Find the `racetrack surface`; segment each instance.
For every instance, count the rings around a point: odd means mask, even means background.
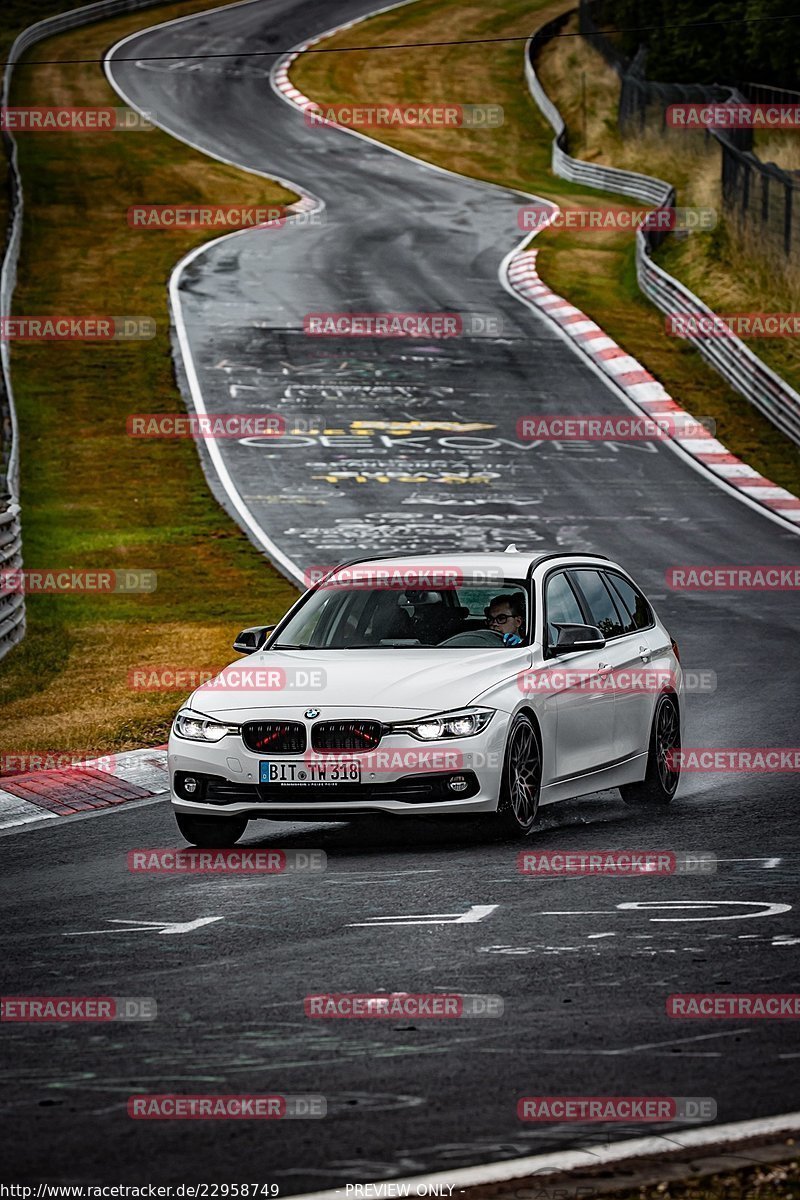
[[[219,443],[219,453],[251,512],[284,554],[302,568],[389,549],[498,549],[513,541],[525,548],[585,547],[626,558],[659,580],[678,550],[691,561],[705,561],[736,532],[737,556],[748,562],[771,546],[778,557],[797,552],[794,535],[777,533],[663,446],[652,443],[538,444],[518,440],[517,421],[530,414],[626,414],[626,409],[584,361],[564,346],[553,327],[505,291],[497,275],[503,259],[521,239],[516,217],[525,195],[437,170],[332,127],[313,127],[268,86],[269,59],[137,61],[137,57],[285,48],[370,9],[367,3],[320,4],[254,1],[144,32],[124,41],[110,58],[109,77],[130,102],[154,112],[163,128],[219,157],[284,179],[325,202],[322,224],[291,225],[224,238],[196,255],[181,275],[181,307],[205,405],[210,412],[276,412],[317,432],[276,440],[265,438]],[[304,336],[303,319],[308,313],[385,311],[478,314],[501,322],[502,335],[432,340]],[[433,421],[466,427],[427,431],[407,423]],[[373,429],[369,422],[399,422],[401,427]]]
[[[404,820],[332,826],[254,825],[247,844],[325,850],[329,867],[325,874],[263,877],[130,874],[125,861],[132,848],[176,845],[169,807],[161,803],[5,837],[5,994],[156,996],[160,1013],[154,1023],[68,1026],[6,1025],[4,1178],[108,1182],[258,1181],[279,1183],[281,1194],[450,1168],[661,1131],[670,1126],[521,1124],[516,1118],[516,1100],[523,1095],[669,1095],[717,1098],[719,1122],[789,1111],[796,1102],[798,1037],[794,1021],[669,1019],[664,1004],[669,992],[791,991],[796,980],[797,924],[794,910],[761,917],[767,903],[791,904],[796,897],[800,857],[785,844],[797,836],[775,816],[789,806],[789,789],[759,798],[733,787],[720,795],[680,799],[672,810],[649,817],[624,807],[614,792],[545,809],[535,848],[555,850],[626,846],[709,848],[733,860],[708,877],[538,879],[516,873],[517,844],[483,842],[475,834]],[[330,1113],[324,1120],[248,1121],[133,1121],[125,1113],[132,1093],[322,1093]],[[503,997],[506,1013],[497,1019],[316,1020],[304,1016],[303,998],[312,992],[478,992]],[[477,923],[375,926],[372,918],[465,913],[472,905],[498,906]],[[118,922],[191,922],[208,917],[223,919],[179,934],[126,927]],[[618,907],[684,899],[717,905],[702,911]]]
[[[800,851],[792,775],[687,775],[673,808],[653,815],[633,812],[613,792],[549,808],[535,846],[544,849],[658,848],[709,851],[726,860],[714,876],[669,878],[536,880],[516,874],[516,846],[418,823],[253,827],[248,843],[325,849],[327,873],[274,879],[134,876],[124,862],[130,848],[174,845],[178,839],[165,804],[13,834],[4,843],[8,888],[6,994],[156,995],[160,1019],[149,1026],[7,1026],[14,1060],[5,1088],[9,1178],[181,1181],[246,1179],[280,1183],[281,1194],[505,1158],[582,1142],[636,1135],[642,1128],[521,1125],[515,1103],[524,1094],[714,1096],[722,1122],[795,1109],[797,1032],[792,1021],[670,1021],[663,1009],[668,992],[792,991],[799,938],[794,910],[752,916],[796,897]],[[548,324],[502,289],[497,269],[518,238],[517,194],[438,172],[334,129],[313,129],[270,89],[265,66],[246,59],[147,65],[112,60],[111,74],[123,93],[172,132],[214,154],[287,180],[325,200],[324,224],[236,235],[201,252],[185,272],[180,297],[207,409],[321,416],[331,433],[283,445],[222,443],[221,454],[249,507],[284,554],[303,568],[365,553],[419,549],[586,548],[618,558],[644,586],[679,641],[685,667],[717,671],[717,692],[689,696],[687,746],[791,746],[795,738],[793,678],[797,668],[797,605],[792,592],[672,593],[663,580],[669,566],[692,563],[799,563],[798,535],[753,511],[656,443],[528,446],[516,440],[516,421],[529,413],[625,414],[620,401]],[[370,9],[367,4],[257,1],[143,33],[125,43],[116,57],[287,47]],[[137,1092],[322,1092],[330,1102],[327,1120],[262,1123],[133,1122],[126,1117],[126,1097]],[[312,991],[436,991],[489,992],[505,999],[505,1016],[485,1021],[309,1021],[302,999]],[[303,314],[330,310],[482,313],[503,319],[503,336],[412,342],[303,337]],[[376,916],[464,912],[472,905],[498,905],[477,924],[358,926]],[[354,421],[450,421],[487,429],[352,433]],[[184,933],[120,932],[112,921],[223,919]],[[665,899],[737,904],[672,914],[617,906]],[[423,480],[378,482],[388,470]]]

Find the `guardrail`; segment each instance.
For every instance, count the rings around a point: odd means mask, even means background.
[[[0,337],[0,422],[2,426],[2,462],[0,466],[0,569],[18,569],[22,565],[20,508],[19,503],[19,436],[12,386],[9,342]],[[100,0],[94,3],[41,20],[23,30],[14,41],[8,53],[0,98],[3,107],[9,106],[13,68],[23,54],[39,41],[102,19],[154,6],[164,0]],[[11,208],[9,230],[0,276],[0,318],[9,317],[16,282],[23,223],[23,194],[16,142],[12,134],[4,130],[2,135],[9,166]],[[25,631],[24,597],[21,592],[10,595],[0,595],[0,658],[23,638]]]
[[[566,128],[562,117],[544,90],[533,66],[534,55],[574,13],[569,12],[547,23],[526,42],[525,74],[531,94],[542,114],[554,130],[551,161],[554,174],[573,182],[596,189],[630,196],[660,208],[674,204],[675,191],[672,185],[650,176],[578,160],[568,154]],[[795,443],[800,444],[800,394],[772,370],[733,333],[729,335],[708,337],[691,333],[686,338],[725,380]],[[714,318],[715,314],[692,292],[652,260],[652,253],[664,236],[659,230],[647,231],[640,229],[636,233],[636,267],[638,284],[643,293],[664,313],[689,315],[699,318]]]
[[[534,69],[533,60],[541,47],[554,36],[573,14],[568,12],[546,23],[526,44],[525,73],[530,92],[543,115],[554,130],[555,135],[552,145],[552,168],[555,174],[572,182],[633,197],[657,206],[673,204],[675,195],[674,188],[667,182],[639,173],[582,161],[569,156],[566,126],[558,110],[547,95]]]
[[[22,565],[21,542],[21,532],[19,516],[19,506],[10,496],[1,496],[0,501],[0,574],[18,571]],[[0,657],[21,640],[25,630],[25,616],[24,597],[21,591],[0,592]]]

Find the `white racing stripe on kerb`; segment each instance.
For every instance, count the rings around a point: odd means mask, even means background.
[[[638,384],[629,385],[628,390],[632,398],[641,403],[654,403],[671,399],[661,383],[652,380],[648,380]]]
[[[627,355],[603,360],[604,368],[608,373],[614,376],[628,374],[645,370],[635,358]]]
[[[758,486],[754,487],[751,485],[749,490],[752,495],[757,496],[764,500],[771,499],[785,499],[790,498],[790,494],[785,489],[778,487],[766,487]],[[722,470],[723,464],[717,464],[711,468],[715,470],[720,474],[725,474]],[[748,488],[747,481],[740,483],[737,482],[737,486]]]
[[[33,803],[0,789],[0,828],[22,825],[54,817],[58,815]]]
[[[719,473],[738,480],[743,480],[758,481],[763,478],[755,469],[744,463],[724,463],[716,465]]]
[[[156,794],[168,789],[167,758],[167,751],[162,749],[143,749],[111,755],[111,767],[103,766],[103,759],[99,760],[96,765],[98,770],[105,770],[114,777]],[[91,766],[96,764],[86,763]]]
[[[662,1162],[689,1150],[721,1150],[755,1138],[772,1139],[800,1132],[800,1111],[772,1117],[678,1131],[663,1136],[656,1135],[583,1150],[568,1150],[418,1176],[372,1182],[372,1195],[397,1195],[400,1186],[412,1196],[432,1191],[436,1187],[452,1188],[453,1193],[466,1189],[507,1182],[519,1183],[534,1178],[538,1181],[547,1176],[575,1175],[579,1172],[656,1157]],[[297,1195],[292,1200],[345,1200],[346,1192],[341,1188]],[[758,1163],[758,1158],[749,1159],[745,1150],[738,1150],[742,1166]],[[686,1164],[686,1177],[693,1175],[691,1162]]]

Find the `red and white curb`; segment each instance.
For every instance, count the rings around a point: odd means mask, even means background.
[[[628,354],[589,317],[542,282],[536,267],[537,249],[516,252],[507,263],[507,275],[511,288],[552,320],[561,330],[644,414],[655,418],[666,415],[676,430],[671,439],[697,463],[733,489],[787,521],[800,525],[800,499],[765,477],[733,454],[711,434],[697,437],[699,422],[681,407],[655,378],[635,358]],[[681,436],[680,427],[684,422],[691,427],[692,436]]]
[[[672,398],[660,382],[579,309],[553,291],[540,280],[536,267],[536,249],[518,251],[506,261],[506,276],[511,290],[530,302],[555,323],[571,341],[644,414],[651,416],[667,415],[676,432],[669,437],[695,463],[744,499],[796,527],[800,527],[800,499],[786,489],[777,485],[733,454],[711,434],[700,434],[698,421]],[[272,84],[284,98],[304,112],[321,111],[321,106],[294,86],[289,75],[292,65],[302,53],[340,30],[347,29],[363,21],[362,17],[306,41],[278,62],[272,73]],[[687,425],[691,433],[681,435],[681,425]],[[320,122],[331,126],[337,124],[326,118]]]
[[[360,17],[336,27],[302,43],[278,62],[272,72],[272,81],[276,89],[292,103],[305,112],[322,110],[320,104],[312,100],[295,87],[289,77],[290,68],[300,55],[312,47],[329,38],[332,34],[351,28],[367,19],[366,17]],[[326,119],[319,124],[336,125],[333,121]],[[368,17],[378,15],[378,11],[368,14]],[[402,5],[392,5],[389,7],[399,7]]]
[[[168,788],[166,746],[120,753],[103,758],[89,760],[61,769],[43,769],[25,773],[0,776],[0,828],[24,825],[56,817],[117,807],[131,801],[145,799],[165,792]]]

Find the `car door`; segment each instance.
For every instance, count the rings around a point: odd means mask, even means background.
[[[603,686],[603,677],[607,670],[607,657],[604,651],[570,651],[557,654],[547,647],[555,644],[557,633],[553,622],[598,624],[587,612],[573,583],[571,570],[557,570],[546,577],[544,584],[544,615],[545,671],[552,676],[552,683],[540,695],[544,739],[548,740],[548,727],[555,747],[554,777],[550,782],[558,782],[599,769],[614,759],[614,693]]]
[[[640,752],[642,748],[642,736],[646,745],[648,735],[642,731],[649,728],[649,717],[653,704],[653,694],[649,661],[649,643],[640,636],[632,616],[606,571],[598,568],[575,570],[573,580],[590,611],[592,623],[600,628],[607,640],[603,659],[609,666],[609,681],[613,686],[615,701],[613,745],[613,760],[618,761]]]
[[[626,634],[620,641],[630,648],[626,658],[632,665],[631,670],[642,677],[641,691],[624,694],[618,691],[615,721],[615,742],[619,756],[647,752],[653,716],[658,695],[669,678],[672,668],[671,650],[668,639],[657,628],[652,608],[639,589],[629,580],[616,571],[606,570],[602,574],[624,614]]]

